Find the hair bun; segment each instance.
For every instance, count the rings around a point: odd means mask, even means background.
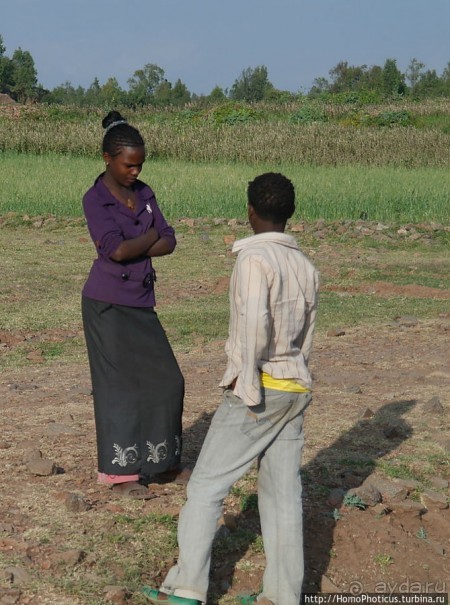
[[[121,123],[125,123],[126,121],[120,113],[121,112],[115,111],[111,111],[103,118],[102,122],[102,126],[105,130],[106,129],[111,126],[115,122]]]

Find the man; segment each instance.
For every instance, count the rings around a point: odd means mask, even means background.
[[[258,502],[266,561],[262,593],[253,599],[260,605],[299,605],[303,578],[303,540],[300,466],[303,441],[303,412],[311,400],[311,379],[308,362],[315,322],[318,293],[318,272],[299,249],[294,238],[284,233],[287,221],[295,211],[295,194],[293,184],[281,174],[267,173],[257,177],[248,186],[248,218],[255,235],[236,242],[232,250],[238,254],[230,285],[230,325],[226,349],[228,364],[221,384],[224,388],[223,402],[215,414],[187,489],[187,501],[180,514],[178,530],[179,554],[178,562],[169,572],[160,590],[144,587],[144,594],[155,604],[199,605],[206,602],[212,545],[225,498],[233,484],[258,460]]]

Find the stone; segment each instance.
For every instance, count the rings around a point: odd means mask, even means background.
[[[372,484],[368,483],[364,483],[358,487],[350,489],[347,493],[356,495],[360,497],[363,503],[367,506],[373,506],[378,503],[382,501],[382,496],[379,490]]]
[[[49,558],[52,565],[63,565],[73,567],[79,563],[84,557],[84,552],[80,550],[76,549],[73,549],[65,551],[51,554]]]
[[[71,427],[66,424],[55,422],[50,422],[47,426],[46,434],[56,436],[61,435],[81,435],[80,431],[73,427]]]
[[[352,385],[346,388],[346,392],[350,393],[361,394],[362,392],[362,388],[358,385]]]
[[[5,572],[11,576],[11,583],[14,585],[24,586],[29,585],[32,581],[32,577],[28,571],[22,567],[16,566],[9,566],[4,569]]]
[[[361,477],[350,471],[344,471],[341,475],[341,481],[344,488],[348,489],[352,488],[359,487],[363,481]]]
[[[330,492],[327,499],[327,502],[331,507],[335,508],[339,508],[342,504],[345,494],[345,490],[341,488],[335,488],[330,491]]]
[[[430,490],[424,490],[421,494],[421,501],[427,509],[437,509],[441,510],[448,509],[449,505],[447,496],[441,493]]]
[[[83,497],[78,494],[72,493],[68,493],[65,498],[65,503],[66,509],[70,512],[77,513],[84,512],[90,509],[90,505]]]
[[[303,223],[298,223],[296,224],[295,224],[290,227],[290,231],[295,232],[304,232],[305,228],[305,224]]]
[[[379,517],[386,515],[390,512],[390,508],[388,507],[384,504],[380,502],[379,502],[369,509],[373,514]]]
[[[320,590],[321,593],[336,593],[340,592],[340,589],[325,575],[323,575],[321,579]]]
[[[105,600],[109,601],[118,605],[126,605],[127,590],[120,586],[109,585],[104,587],[103,593]]]
[[[405,431],[404,427],[400,425],[393,424],[387,426],[383,428],[383,433],[386,439],[391,440],[399,439],[403,439],[405,436]]]
[[[42,459],[42,452],[37,448],[33,447],[24,452],[23,461],[26,465],[27,464],[31,461],[31,462],[34,460],[38,460]]]
[[[27,360],[32,362],[33,363],[44,363],[45,361],[44,357],[43,356],[43,351],[33,350],[28,353],[26,357]]]
[[[374,416],[374,412],[369,408],[365,408],[363,412],[360,414],[359,418],[362,419],[368,419],[373,417]]]
[[[418,321],[417,317],[410,315],[404,315],[406,316],[396,317],[395,319],[398,325],[401,326],[408,327],[412,327],[418,325],[419,321]]]
[[[337,337],[345,335],[345,330],[341,329],[331,329],[327,331],[327,336],[330,337]]]
[[[420,517],[427,512],[426,507],[421,503],[410,500],[406,500],[402,502],[397,502],[392,504],[392,513],[399,515],[408,515],[414,517]]]
[[[238,526],[237,519],[234,515],[227,513],[226,512],[223,516],[223,523],[231,532],[236,531]]]
[[[444,408],[438,396],[433,396],[424,406],[424,411],[429,413],[436,414],[441,414],[444,412]]]
[[[430,480],[431,485],[435,488],[438,489],[447,489],[449,486],[449,482],[448,480],[441,477],[432,477]]]
[[[399,484],[392,480],[386,479],[377,475],[371,475],[364,481],[363,485],[369,484],[375,487],[381,494],[383,503],[387,502],[388,503],[405,501],[410,491],[405,485]]]
[[[15,589],[4,589],[0,588],[0,605],[20,605],[22,594],[21,590]]]
[[[27,467],[30,472],[35,475],[42,476],[48,476],[53,475],[58,473],[58,469],[56,464],[50,460],[39,458],[33,458],[27,461]]]

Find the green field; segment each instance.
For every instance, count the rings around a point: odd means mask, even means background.
[[[172,160],[158,161],[148,159],[141,177],[153,187],[163,211],[170,220],[182,217],[245,218],[246,183],[259,173],[269,170],[283,172],[295,183],[298,205],[295,219],[358,220],[362,215],[372,221],[415,223],[429,221],[449,223],[450,182],[448,168],[434,167],[409,168],[345,166],[303,166],[287,162],[279,165],[261,164],[250,165],[234,163],[192,163]],[[0,193],[0,216],[10,212],[31,216],[52,214],[58,217],[81,217],[81,197],[103,168],[101,159],[53,154],[39,155],[5,152],[0,155],[0,172],[3,178]]]

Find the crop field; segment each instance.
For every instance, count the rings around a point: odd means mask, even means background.
[[[172,220],[181,217],[242,218],[245,212],[245,190],[247,182],[260,172],[271,170],[282,172],[291,178],[296,187],[299,207],[296,217],[308,220],[355,220],[362,217],[378,221],[416,223],[424,221],[448,222],[450,193],[450,103],[443,101],[382,107],[318,106],[255,107],[231,104],[203,110],[161,111],[142,110],[131,113],[128,119],[140,129],[147,144],[147,161],[141,177],[153,187],[164,212]],[[66,108],[12,107],[0,111],[0,167],[2,178],[0,193],[0,214],[13,213],[30,216],[50,214],[63,217],[81,216],[81,196],[102,170],[100,112]]]

